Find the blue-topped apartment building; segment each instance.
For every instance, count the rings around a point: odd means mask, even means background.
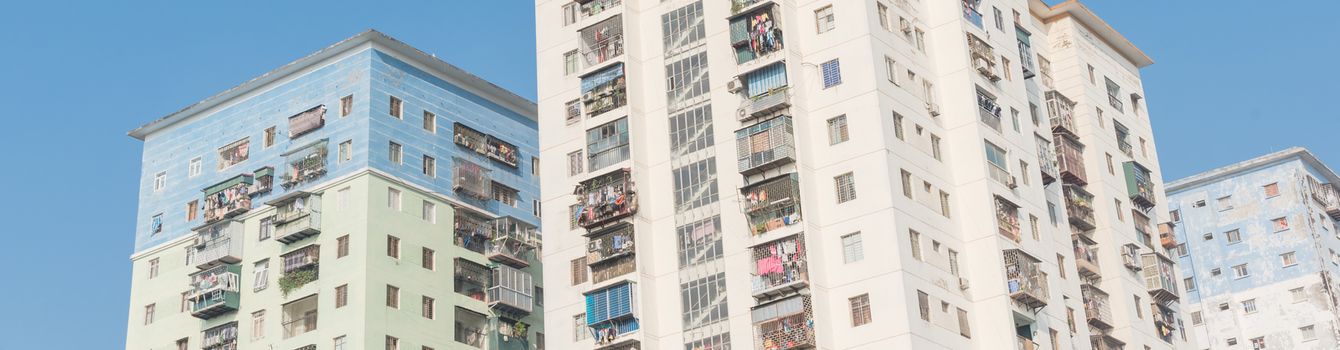
[[[1178,255],[1185,293],[1183,306],[1190,316],[1186,331],[1198,349],[1334,349],[1340,346],[1340,313],[1337,309],[1337,278],[1340,274],[1340,235],[1336,225],[1340,217],[1340,198],[1336,195],[1340,177],[1306,149],[1292,148],[1179,180],[1170,184],[1167,191],[1174,225],[1161,227],[1161,244]]]
[[[144,142],[127,344],[127,349],[450,349],[543,349],[542,279],[539,273],[538,136],[535,104],[382,33],[369,30],[129,132]]]

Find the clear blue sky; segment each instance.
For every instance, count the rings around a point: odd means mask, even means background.
[[[527,0],[450,1],[415,0],[394,2],[202,1],[162,1],[115,4],[109,2],[35,1],[5,4],[0,17],[0,115],[3,149],[8,149],[0,176],[8,200],[0,201],[0,313],[0,349],[111,349],[123,346],[128,307],[129,275],[141,144],[125,132],[368,28],[378,29],[525,96],[535,97],[533,3]],[[1340,112],[1326,106],[1340,96],[1340,32],[1333,23],[1340,1],[1291,1],[1287,6],[1238,1],[1091,0],[1092,7],[1158,62],[1143,72],[1165,177],[1170,180],[1298,144],[1310,148],[1334,167],[1340,167]]]

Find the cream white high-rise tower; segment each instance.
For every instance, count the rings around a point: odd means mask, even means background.
[[[1133,349],[1184,349],[1176,269],[1156,231],[1167,218],[1161,176],[1139,71],[1153,61],[1082,4],[1018,0],[537,0],[536,5],[539,108],[545,275],[550,282],[545,315],[549,346],[559,349]]]

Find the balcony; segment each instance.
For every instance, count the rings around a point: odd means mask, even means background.
[[[493,226],[488,224],[487,219],[481,218],[469,213],[462,211],[457,211],[455,216],[453,226],[454,244],[467,250],[482,254],[484,253],[489,239],[492,235]]]
[[[1101,276],[1100,266],[1098,255],[1098,249],[1095,242],[1087,236],[1079,234],[1073,235],[1073,243],[1076,262],[1078,273],[1083,276],[1091,278],[1097,278]]]
[[[524,268],[530,266],[530,261],[536,259],[535,253],[540,245],[540,238],[538,230],[533,226],[512,217],[503,217],[493,221],[490,240],[487,246],[486,256],[489,260],[519,268]]]
[[[1039,161],[1039,168],[1044,186],[1055,182],[1059,175],[1059,166],[1057,160],[1057,155],[1051,143],[1039,138],[1037,145]]]
[[[1160,244],[1164,249],[1172,249],[1176,248],[1178,244],[1175,235],[1175,223],[1171,222],[1165,222],[1158,225]]]
[[[274,167],[266,166],[254,171],[254,182],[249,192],[252,196],[268,193],[273,190],[274,180]]]
[[[1145,253],[1141,256],[1142,264],[1141,273],[1145,283],[1146,288],[1154,299],[1161,303],[1174,301],[1179,298],[1175,275],[1175,267],[1172,260],[1160,253]]]
[[[292,192],[270,202],[271,205],[276,207],[276,213],[273,223],[275,228],[274,238],[279,242],[286,244],[291,244],[320,233],[321,221],[321,195],[316,193],[298,192]]]
[[[791,116],[780,116],[736,131],[737,161],[740,172],[746,176],[759,173],[778,166],[795,162],[795,143]]]
[[[1096,226],[1096,221],[1093,206],[1093,195],[1084,190],[1082,187],[1074,185],[1066,185],[1063,189],[1063,194],[1066,200],[1065,209],[1071,226],[1081,231],[1093,230]]]
[[[487,292],[487,303],[493,308],[517,314],[528,314],[532,312],[534,303],[532,293],[534,289],[533,276],[527,272],[505,265],[497,265],[492,268],[490,286]]]
[[[736,15],[747,10],[752,10],[754,5],[765,3],[769,3],[773,2],[769,0],[731,0],[731,14]]]
[[[480,349],[486,349],[489,325],[487,316],[459,307],[455,307],[454,340],[459,343],[472,347]]]
[[[492,185],[491,170],[463,158],[453,157],[453,191],[464,196],[480,200],[485,200],[489,199],[491,195]]]
[[[587,68],[596,67],[620,57],[624,54],[624,34],[621,14],[581,30],[579,44],[582,50],[582,57]]]
[[[327,173],[326,162],[328,153],[327,146],[327,139],[322,139],[284,152],[281,156],[285,157],[285,171],[281,179],[281,186],[286,189],[290,189],[301,184],[313,181],[322,177]]]
[[[241,261],[244,239],[242,222],[229,220],[207,225],[197,230],[194,244],[187,252],[188,265],[193,265],[202,270],[222,264],[235,264]]]
[[[316,281],[319,277],[319,260],[320,246],[313,244],[281,255],[282,261],[282,274],[278,282],[280,286],[281,292],[285,295],[309,283]]]
[[[979,118],[983,124],[985,124],[998,132],[1002,130],[1002,109],[995,99],[995,98],[978,89],[977,94],[977,102]]]
[[[993,82],[1002,79],[997,72],[997,57],[994,53],[994,49],[983,40],[970,33],[966,33],[972,65],[975,70],[984,77]]]
[[[287,339],[311,332],[317,331],[318,321],[318,295],[313,295],[291,302],[282,306],[282,319],[283,339]]]
[[[487,135],[459,122],[453,123],[453,142],[457,145],[473,151],[480,154],[486,154],[488,150],[486,145]]]
[[[485,301],[487,297],[487,287],[491,276],[491,272],[487,267],[470,261],[463,258],[456,258],[454,261],[454,284],[453,289],[455,293],[480,301]]]
[[[1045,93],[1046,103],[1051,122],[1053,132],[1058,133],[1067,134],[1073,137],[1078,137],[1078,130],[1076,127],[1074,117],[1074,108],[1076,103],[1058,91],[1050,90]]]
[[[1153,207],[1156,203],[1153,180],[1150,170],[1134,161],[1128,161],[1124,165],[1128,193],[1129,197],[1133,203],[1143,210],[1147,210]]]
[[[485,155],[489,158],[507,165],[514,168],[518,167],[519,163],[519,157],[517,149],[514,145],[490,135],[486,141],[486,151]]]
[[[1151,249],[1155,248],[1152,223],[1149,217],[1137,211],[1131,211],[1133,224],[1133,225],[1137,233],[1137,237],[1148,247]]]
[[[783,86],[765,92],[758,95],[748,97],[738,111],[739,120],[743,121],[777,112],[790,107],[792,96],[788,86]]]
[[[1324,204],[1325,210],[1330,217],[1336,220],[1340,220],[1340,195],[1333,184],[1327,184],[1326,187],[1329,193],[1328,198],[1329,198]]]
[[[252,202],[250,196],[250,191],[254,176],[250,174],[242,174],[203,189],[204,199],[203,215],[206,223],[212,223],[244,213],[252,209]]]
[[[1021,66],[1024,79],[1029,79],[1036,76],[1036,69],[1034,64],[1033,51],[1031,47],[1031,34],[1016,25],[1016,36],[1018,39],[1018,47],[1020,55],[1020,66]]]
[[[1037,344],[1031,339],[1020,336],[1016,336],[1017,348],[1019,350],[1036,350],[1040,349]]]
[[[741,189],[742,197],[741,203],[753,236],[758,236],[774,230],[793,225],[799,224],[801,220],[801,207],[798,174],[792,173],[748,185]]]
[[[994,203],[996,214],[998,230],[999,234],[1013,241],[1018,242],[1021,240],[1021,225],[1018,210],[1020,206],[998,195],[994,197]]]
[[[812,309],[810,295],[798,295],[790,298],[754,307],[751,311],[751,316],[755,331],[755,350],[775,350],[808,349],[815,348],[817,344],[813,322]]]
[[[583,107],[589,118],[618,108],[627,104],[626,83],[624,72],[623,64],[615,64],[599,71],[583,77],[581,82]]]
[[[208,329],[202,332],[201,345],[201,350],[236,350],[238,347],[238,322],[230,322],[230,323]]]
[[[493,350],[531,350],[530,341],[527,334],[530,326],[523,322],[502,317],[493,317],[494,327],[497,332],[497,337],[491,343],[496,344]]]
[[[752,248],[752,259],[754,263],[753,286],[753,296],[758,299],[772,299],[794,293],[808,286],[808,275],[806,251],[803,235],[797,235],[780,240],[766,243]]]
[[[632,256],[635,252],[633,225],[621,225],[619,227],[599,233],[591,237],[587,244],[587,265],[597,265],[627,256]]]
[[[578,199],[576,213],[578,220],[578,225],[588,230],[634,214],[638,207],[634,181],[631,175],[631,169],[623,168],[582,182],[576,189],[574,194]]]
[[[1084,146],[1077,141],[1068,136],[1062,134],[1055,137],[1056,145],[1058,165],[1062,181],[1068,184],[1073,184],[1082,186],[1087,184],[1087,176],[1085,166],[1083,160],[1083,152]]]
[[[622,5],[622,0],[578,0],[577,2],[581,3],[579,10],[579,15],[581,19],[584,19],[594,17],[612,10]]]
[[[1004,258],[1008,291],[1011,298],[1029,309],[1037,309],[1047,305],[1049,297],[1047,276],[1042,267],[1039,260],[1018,249],[1004,250]]]
[[[736,54],[737,64],[742,64],[774,54],[782,51],[784,44],[781,18],[772,2],[768,1],[764,5],[753,7],[747,11],[733,12],[729,24],[731,44]]]
[[[1110,330],[1090,335],[1090,342],[1093,350],[1123,350],[1126,344],[1113,336]]]
[[[983,18],[981,13],[977,9],[980,4],[981,0],[963,0],[962,2],[963,16],[968,22],[979,28],[983,28]]]
[[[1336,184],[1326,183],[1322,183],[1310,176],[1307,177],[1307,187],[1305,189],[1317,203],[1323,207],[1327,214],[1336,220],[1340,220],[1340,191],[1337,191]]]
[[[239,306],[241,284],[239,275],[241,269],[240,265],[233,264],[229,265],[221,265],[191,274],[191,288],[187,296],[192,316],[202,319],[208,319],[237,310]]]
[[[638,331],[640,327],[637,312],[637,300],[635,296],[635,286],[631,283],[624,283],[590,292],[584,294],[586,306],[586,324],[591,330],[594,341],[598,348],[614,347],[632,340],[628,337]]]
[[[1151,304],[1151,313],[1153,317],[1156,329],[1156,333],[1163,341],[1171,343],[1178,326],[1175,311],[1168,307],[1161,304]]]
[[[1108,330],[1112,329],[1114,325],[1109,304],[1109,297],[1107,293],[1090,284],[1086,283],[1081,286],[1082,295],[1086,314],[1086,319],[1090,325],[1099,329]]]

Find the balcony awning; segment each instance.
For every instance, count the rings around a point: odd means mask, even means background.
[[[582,94],[588,92],[600,86],[615,80],[624,76],[624,68],[623,63],[619,63],[582,78],[581,85]]]
[[[273,176],[274,172],[274,167],[267,166],[256,170],[254,173],[254,177],[257,178],[268,176]]]
[[[250,174],[241,174],[234,177],[214,185],[208,187],[202,190],[205,194],[207,196],[211,195],[240,184],[245,184],[249,185],[253,183],[253,176]]]

